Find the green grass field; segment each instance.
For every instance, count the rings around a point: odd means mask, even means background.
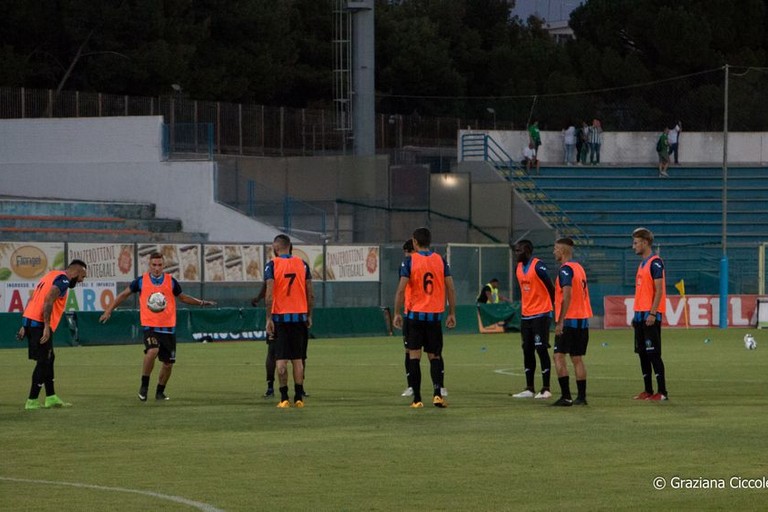
[[[768,478],[765,437],[768,420],[765,393],[768,337],[756,330],[759,349],[747,352],[741,340],[746,330],[664,330],[664,352],[670,396],[669,402],[638,402],[630,399],[643,387],[629,331],[593,331],[587,358],[589,407],[555,408],[542,401],[514,399],[508,394],[524,388],[519,334],[448,336],[445,353],[449,408],[412,410],[400,393],[405,386],[400,338],[312,340],[310,347],[306,387],[310,395],[305,409],[276,410],[276,400],[262,400],[264,343],[182,344],[168,392],[171,401],[142,403],[137,400],[141,346],[57,348],[57,393],[75,405],[68,409],[23,411],[33,365],[23,349],[0,350],[0,511],[163,511],[414,510],[572,510],[765,510],[768,489],[731,489],[730,478]],[[673,489],[674,478],[725,480],[726,489]],[[430,388],[427,363],[423,362],[423,392]],[[654,490],[654,477],[666,478],[667,488]]]

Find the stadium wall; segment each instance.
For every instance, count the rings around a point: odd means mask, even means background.
[[[132,117],[0,120],[0,171],[3,177],[0,187],[0,195],[59,199],[148,202],[155,204],[158,217],[182,219],[184,231],[208,233],[211,241],[229,242],[244,241],[271,241],[279,232],[275,227],[260,223],[215,201],[215,163],[210,161],[178,162],[162,161],[161,135],[162,117],[158,116]]]
[[[655,148],[660,132],[618,132],[604,131],[601,149],[601,164],[606,165],[629,166],[642,165],[657,165],[658,159]],[[721,165],[723,160],[723,134],[718,132],[684,132],[680,135],[680,160],[688,164],[712,166]],[[728,164],[763,164],[768,162],[768,132],[735,132],[728,134]],[[527,131],[512,131],[491,130],[482,132],[491,136],[508,154],[514,160],[519,160],[529,140]],[[541,131],[542,145],[539,150],[541,161],[545,163],[561,163],[563,159],[563,137],[560,131]],[[463,160],[461,144],[463,134],[479,132],[460,129],[457,144],[459,161]]]

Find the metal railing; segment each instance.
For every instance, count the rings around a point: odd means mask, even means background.
[[[509,155],[490,135],[483,133],[470,133],[462,135],[461,146],[461,160],[480,158],[492,166],[497,173],[512,184],[520,195],[524,199],[533,207],[537,214],[562,236],[568,236],[580,245],[590,245],[589,236],[539,187],[522,166]]]
[[[213,128],[213,144],[215,154],[272,156],[309,156],[341,154],[351,154],[352,147],[349,133],[337,128],[333,109],[311,109],[196,100],[180,94],[151,97],[141,97],[90,92],[62,91],[57,95],[54,90],[0,87],[0,119],[161,115],[166,124],[179,126],[185,124],[210,124]],[[494,129],[494,121],[490,118],[440,117],[424,117],[416,113],[408,115],[379,113],[376,117],[376,148],[378,153],[415,146],[429,148],[456,148],[456,130],[470,126],[479,129]],[[511,123],[498,122],[498,129],[512,129]]]
[[[198,159],[202,157],[208,160],[213,160],[214,152],[214,132],[212,123],[178,123],[168,124],[164,123],[162,129],[162,150],[164,159]]]

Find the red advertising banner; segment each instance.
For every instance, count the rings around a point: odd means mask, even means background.
[[[689,326],[694,328],[713,327],[719,326],[720,299],[718,295],[689,295],[687,296],[667,296],[666,312],[663,318],[663,326],[668,327],[685,327]],[[748,327],[757,325],[757,303],[758,295],[728,295],[728,327]],[[634,306],[634,296],[604,296],[604,328],[626,328],[631,326]]]

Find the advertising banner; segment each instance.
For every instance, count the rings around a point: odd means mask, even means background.
[[[251,282],[263,280],[263,268],[264,264],[263,249],[261,245],[219,245],[207,244],[205,248],[204,262],[205,268],[205,282]]]
[[[684,296],[667,296],[666,312],[663,318],[663,325],[667,327],[691,327],[695,328],[719,326],[720,301],[718,295],[688,295]],[[728,295],[728,327],[747,327],[757,325],[757,295]],[[605,328],[626,328],[631,326],[634,307],[634,296],[605,296],[604,301],[605,316],[604,321]]]
[[[201,268],[201,246],[197,244],[138,244],[138,259],[137,276],[149,271],[149,257],[153,252],[157,252],[163,255],[165,264],[165,271],[181,282],[200,282],[202,278]]]
[[[326,280],[331,281],[378,281],[380,268],[379,253],[379,246],[327,246],[325,260],[326,274]]]
[[[102,311],[116,299],[116,282],[96,281],[90,282],[86,280],[68,293],[65,311]],[[0,312],[9,313],[22,313],[33,293],[37,282],[33,281],[17,281],[13,282],[0,282]]]
[[[27,242],[0,242],[0,281],[36,281],[49,270],[56,269],[63,269],[65,261],[64,242],[49,243]]]
[[[87,263],[87,281],[108,281],[125,282],[132,281],[135,277],[134,244],[83,243],[68,243],[67,259],[68,263],[75,259],[79,259]]]
[[[294,245],[293,250],[293,255],[300,257],[307,263],[311,271],[312,279],[315,281],[321,281],[324,279],[323,272],[324,261],[323,254],[323,245]],[[330,275],[327,280],[331,280]]]

